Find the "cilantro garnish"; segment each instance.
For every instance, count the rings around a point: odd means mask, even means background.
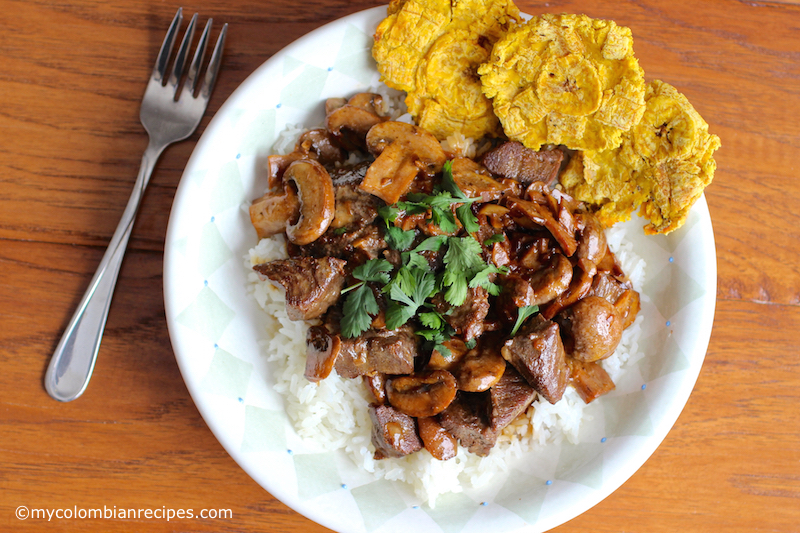
[[[342,293],[348,293],[343,306],[343,316],[340,324],[342,333],[345,338],[353,338],[369,329],[372,321],[371,316],[378,314],[380,310],[372,290],[366,283],[373,282],[385,284],[390,282],[390,277],[388,273],[392,270],[392,264],[383,259],[372,259],[354,269],[353,275],[359,282],[343,290]]]
[[[526,319],[534,314],[539,311],[539,307],[536,304],[531,306],[525,306],[518,308],[518,314],[517,319],[513,328],[510,334],[513,337],[517,332]]]
[[[344,315],[340,324],[344,337],[355,337],[370,328],[373,316],[380,311],[371,288],[366,284],[372,282],[383,284],[382,291],[387,297],[385,322],[387,329],[396,329],[415,317],[422,327],[416,333],[433,344],[435,349],[444,354],[451,352],[443,343],[451,337],[452,329],[430,299],[443,292],[444,300],[452,306],[461,306],[466,300],[469,288],[482,287],[494,296],[500,293],[500,287],[491,281],[491,274],[508,272],[505,267],[497,267],[483,260],[483,247],[471,234],[481,229],[470,205],[478,198],[469,198],[460,189],[452,176],[452,161],[444,164],[442,180],[432,194],[414,193],[408,195],[404,201],[380,208],[378,212],[385,224],[385,238],[390,248],[401,252],[401,265],[394,270],[388,260],[374,259],[355,269],[353,275],[359,282],[341,292],[348,294],[344,304]],[[401,214],[410,215],[428,214],[430,223],[437,225],[445,234],[426,238],[410,249],[417,237],[417,231],[402,229],[394,224]],[[421,252],[438,252],[443,247],[447,248],[443,258],[444,270],[437,275]],[[467,233],[466,237],[452,236],[459,231],[458,221]],[[503,239],[502,233],[489,239]]]

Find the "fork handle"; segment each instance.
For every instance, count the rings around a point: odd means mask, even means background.
[[[57,400],[64,402],[71,401],[77,398],[85,391],[94,368],[118,275],[142,197],[156,162],[164,147],[154,145],[151,139],[143,155],[141,167],[133,191],[119,223],[98,268],[75,313],[72,317],[52,357],[45,375],[45,387],[50,396]]]

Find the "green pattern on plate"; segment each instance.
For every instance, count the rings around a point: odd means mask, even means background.
[[[203,390],[211,394],[219,395],[234,400],[246,397],[247,388],[253,368],[252,364],[242,360],[223,350],[218,348],[215,352],[208,370],[201,383]]]
[[[573,444],[567,442],[563,443],[556,471],[556,479],[578,483],[594,489],[599,489],[603,483],[603,452],[604,445],[600,441],[596,442]]]
[[[353,26],[348,26],[345,32],[345,36],[335,62],[334,67],[336,71],[355,79],[364,84],[369,84],[375,75],[376,68],[375,63],[371,56],[372,37],[366,34]]]
[[[308,107],[310,102],[318,102],[322,106],[321,97],[322,91],[329,74],[328,70],[309,65],[306,65],[298,76],[283,88],[280,95],[280,101],[282,105],[286,105],[298,108],[304,107]]]
[[[532,524],[538,520],[545,497],[548,491],[546,480],[519,471],[511,471],[506,481],[494,499],[494,503],[499,505],[516,514],[526,522]]]
[[[686,370],[692,365],[684,353],[676,343],[668,327],[659,330],[648,338],[640,340],[640,349],[646,355],[637,363],[644,381],[651,381],[672,373]]]
[[[228,209],[241,205],[244,194],[244,190],[241,179],[241,175],[237,161],[231,161],[222,166],[212,189],[210,201],[210,208],[211,212],[217,214]]]
[[[264,409],[247,404],[245,411],[244,432],[241,445],[241,452],[273,452],[286,451],[286,434],[287,420],[283,412]]]
[[[450,493],[440,496],[437,500],[435,508],[430,508],[427,504],[420,507],[437,523],[444,533],[456,533],[462,530],[472,517],[479,507],[474,501],[462,493]]]
[[[269,151],[276,134],[276,113],[275,109],[269,109],[254,113],[242,113],[236,125],[237,130],[245,132],[237,148],[237,154],[231,154],[231,158],[237,155],[243,156],[260,155],[270,155]],[[245,124],[238,124],[239,121],[246,121]]]
[[[322,454],[297,454],[293,455],[298,487],[298,496],[303,500],[309,500],[341,488],[342,482],[336,464],[336,457],[334,453],[326,453]]]
[[[406,506],[401,496],[397,491],[393,482],[382,479],[352,489],[351,493],[362,515],[365,527],[368,532],[373,531],[395,516],[406,510]]]
[[[202,334],[212,341],[216,342],[237,314],[231,309],[208,287],[204,287],[198,294],[195,300],[176,317],[177,322]]]
[[[649,407],[645,395],[645,389],[629,394],[604,398],[606,432],[608,437],[631,436],[653,436],[653,427],[650,416]]]
[[[199,272],[203,278],[207,278],[234,256],[232,252],[221,235],[216,224],[211,221],[203,226],[201,231],[198,264]]]

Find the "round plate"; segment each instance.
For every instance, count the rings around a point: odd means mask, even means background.
[[[434,509],[416,500],[406,483],[374,480],[361,471],[342,453],[316,453],[299,439],[285,413],[281,396],[273,390],[269,364],[260,353],[261,311],[247,291],[245,255],[257,242],[245,207],[266,189],[264,165],[279,132],[288,124],[320,124],[325,98],[350,95],[375,85],[379,80],[370,52],[374,28],[387,12],[383,6],[344,17],[314,31],[283,49],[260,67],[230,96],[206,129],[188,163],[176,193],[165,244],[164,291],[169,332],[180,369],[196,405],[211,430],[234,460],[267,491],[306,517],[338,532],[422,531],[426,532],[545,531],[579,515],[615,490],[641,466],[667,435],[690,395],[703,362],[712,326],[716,293],[716,260],[712,227],[704,197],[695,204],[685,226],[667,236],[644,237],[641,220],[629,221],[631,238],[648,265],[642,294],[644,321],[639,347],[644,356],[627,370],[614,392],[586,406],[591,419],[583,424],[577,444],[550,445],[523,458],[487,487],[439,497]]]

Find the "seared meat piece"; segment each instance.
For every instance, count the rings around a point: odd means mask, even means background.
[[[341,349],[340,337],[331,334],[325,326],[317,325],[309,328],[306,341],[307,342],[305,377],[312,382],[317,382],[328,377],[333,369],[335,361]]]
[[[612,380],[599,361],[588,363],[584,363],[572,358],[568,358],[572,384],[585,403],[589,403],[598,397],[607,393],[615,389],[615,385]]]
[[[433,299],[437,310],[442,314],[449,325],[454,329],[456,334],[463,336],[466,341],[480,337],[484,330],[484,325],[490,306],[486,289],[479,287],[469,288],[465,303],[455,308],[445,301],[441,292]]]
[[[472,393],[460,391],[453,402],[439,415],[440,423],[444,429],[457,438],[459,443],[473,453],[480,456],[486,456],[497,441],[498,433],[492,429],[489,420],[490,392]]]
[[[491,405],[490,420],[490,427],[499,434],[502,430],[512,422],[529,407],[536,397],[536,392],[528,383],[515,369],[512,365],[507,365],[505,371],[500,379],[490,390],[490,401]]]
[[[481,456],[487,456],[503,429],[528,408],[535,398],[536,392],[514,368],[509,365],[500,380],[488,391],[477,393],[460,391],[453,402],[438,417],[443,428],[458,439],[459,443],[471,452]]]
[[[563,153],[560,149],[537,151],[527,148],[518,142],[507,142],[485,154],[482,164],[497,177],[514,179],[526,185],[536,181],[541,181],[550,186],[557,177],[563,158]]]
[[[501,351],[504,358],[514,366],[530,385],[546,399],[553,404],[560,400],[565,390],[569,374],[565,351],[560,337],[558,324],[544,318],[540,315],[536,315],[526,323],[516,336],[506,342]]]
[[[344,281],[344,269],[346,261],[330,257],[315,258],[311,257],[302,257],[294,259],[282,259],[254,266],[253,269],[263,278],[267,278],[285,287],[287,314],[291,320],[306,320],[319,317],[339,298]]]
[[[353,339],[341,339],[342,346],[340,354],[335,363],[335,369],[340,376],[351,379],[363,375],[373,375],[377,373],[392,374],[410,374],[414,369],[414,359],[417,354],[418,340],[411,327],[406,325],[394,330],[370,330]]]
[[[369,408],[369,413],[372,424],[372,442],[376,449],[374,459],[381,459],[393,457],[401,457],[418,451],[422,448],[422,444],[417,434],[415,419],[397,411],[390,406],[372,404]]]

